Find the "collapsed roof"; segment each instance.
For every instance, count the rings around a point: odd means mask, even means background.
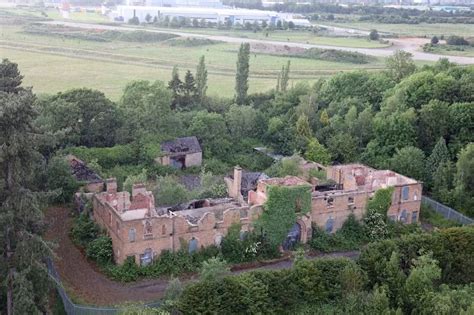
[[[166,141],[161,143],[160,147],[162,152],[172,154],[182,153],[183,154],[189,154],[193,153],[202,152],[202,150],[197,138],[194,136],[187,137],[177,138],[173,140]]]
[[[77,181],[92,183],[96,183],[103,182],[102,178],[95,172],[87,166],[85,162],[72,155],[68,155],[67,159],[69,163],[72,175],[74,176]]]

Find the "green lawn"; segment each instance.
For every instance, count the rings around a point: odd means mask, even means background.
[[[133,43],[117,41],[109,42],[102,42],[25,34],[20,26],[2,26],[0,33],[0,57],[10,59],[19,64],[22,72],[25,76],[25,83],[33,86],[37,93],[52,93],[75,87],[88,87],[100,89],[115,101],[119,98],[125,85],[130,81],[140,79],[169,81],[171,74],[171,70],[174,65],[179,66],[182,76],[187,69],[194,71],[200,56],[205,55],[209,76],[209,95],[229,96],[233,95],[238,44],[226,43],[192,47],[183,47],[171,46],[167,42],[153,43]],[[302,80],[311,82],[339,71],[347,71],[357,69],[379,70],[384,67],[383,60],[378,59],[371,63],[362,65],[338,62],[333,62],[259,54],[251,54],[250,65],[250,92],[262,92],[274,87],[281,67],[289,60],[291,60],[290,85]]]
[[[438,36],[443,35],[474,36],[474,24],[449,24],[445,23],[433,24],[424,23],[416,24],[386,24],[366,22],[328,23],[324,22],[324,24],[347,28],[353,28],[363,30],[367,30],[376,29],[383,32],[388,32],[405,36],[426,36],[431,37],[434,35]]]

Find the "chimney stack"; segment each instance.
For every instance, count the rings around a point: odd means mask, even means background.
[[[147,191],[144,183],[134,183],[132,187],[132,198],[137,196],[139,194],[143,194],[141,195],[145,196],[147,195]]]
[[[232,197],[240,200],[242,197],[241,193],[242,173],[242,169],[240,166],[236,166],[235,165],[234,170],[232,193]]]

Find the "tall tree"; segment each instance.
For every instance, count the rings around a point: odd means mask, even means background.
[[[174,66],[172,72],[172,77],[170,81],[168,83],[168,87],[172,92],[172,98],[171,107],[172,109],[176,109],[179,105],[180,98],[180,94],[182,90],[183,82],[180,80],[179,75],[179,70],[177,66]]]
[[[24,88],[21,87],[23,77],[20,73],[18,69],[18,65],[9,61],[8,59],[3,59],[0,65],[0,91],[10,93],[16,93]]]
[[[235,95],[235,99],[236,103],[240,105],[245,103],[247,96],[248,89],[249,65],[250,51],[250,47],[249,43],[243,43],[240,47],[238,54],[237,67],[236,78]]]
[[[440,138],[433,149],[427,161],[427,167],[428,175],[431,177],[436,171],[441,163],[448,162],[450,159],[448,148],[447,148],[445,139],[444,138]]]
[[[415,147],[411,146],[407,146],[397,150],[396,152],[390,161],[391,168],[395,171],[404,175],[414,178],[418,180],[424,180],[425,176],[425,156],[423,151]]]
[[[397,50],[393,55],[387,58],[386,65],[389,70],[389,72],[393,79],[397,82],[401,81],[405,77],[413,73],[417,69],[412,59],[412,54],[408,52],[401,50]]]
[[[289,81],[290,63],[290,60],[288,60],[287,65],[282,67],[281,77],[280,82],[280,89],[283,93],[284,92],[287,90]]]
[[[182,87],[183,94],[180,106],[183,107],[189,107],[191,106],[193,102],[193,98],[196,94],[196,83],[193,75],[190,70],[187,70]]]
[[[34,107],[35,98],[30,89],[23,89],[18,85],[9,85],[9,89],[0,91],[0,242],[0,274],[3,284],[0,290],[0,296],[6,297],[0,307],[6,306],[6,314],[32,314],[45,313],[48,289],[47,273],[42,260],[50,254],[50,248],[41,238],[40,234],[43,228],[43,219],[40,204],[42,195],[32,191],[34,181],[33,174],[40,156],[36,150],[39,140],[36,131],[33,127],[36,114]],[[7,69],[18,68],[10,64]],[[0,68],[5,70],[5,60]],[[4,78],[8,76],[3,72],[0,76]]]
[[[196,93],[198,101],[202,101],[205,98],[207,89],[207,74],[208,74],[205,63],[205,57],[204,55],[200,57],[199,63],[196,70]]]

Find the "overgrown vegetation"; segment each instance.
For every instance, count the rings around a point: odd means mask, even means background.
[[[285,239],[289,231],[296,222],[297,214],[303,215],[311,210],[311,187],[308,183],[295,186],[290,186],[268,185],[266,189],[267,191],[267,200],[264,205],[264,210],[254,225],[263,230],[270,243],[274,246],[280,245]]]
[[[310,261],[298,259],[292,269],[273,271],[254,271],[235,276],[231,276],[202,281],[188,285],[174,304],[177,310],[187,314],[198,314],[203,312],[222,313],[267,313],[302,314],[326,312],[332,314],[386,314],[397,313],[404,314],[434,312],[441,307],[449,313],[468,314],[473,308],[471,296],[474,292],[471,283],[472,277],[464,278],[464,268],[471,268],[474,253],[472,243],[474,239],[474,231],[471,226],[446,230],[432,234],[409,235],[397,241],[390,240],[373,243],[363,250],[357,262],[343,258],[321,259]]]
[[[343,62],[357,64],[365,64],[371,62],[374,58],[364,54],[356,52],[344,51],[331,49],[309,48],[302,53],[289,55],[295,57],[311,59],[328,61],[337,62]]]
[[[223,259],[231,263],[240,263],[264,260],[279,257],[280,253],[277,246],[272,245],[262,234],[256,231],[250,232],[241,232],[241,226],[237,224],[230,227],[227,235],[222,239],[220,247],[214,246],[209,246],[192,253],[188,252],[186,242],[182,242],[181,249],[175,252],[164,250],[151,264],[144,266],[137,265],[133,258],[129,258],[121,265],[114,264],[111,238],[105,235],[94,221],[90,219],[86,211],[79,216],[75,219],[71,232],[71,237],[76,244],[85,249],[87,257],[96,262],[108,276],[115,280],[126,282],[135,281],[140,278],[156,278],[164,276],[179,276],[190,273],[196,273],[201,269],[203,262],[213,258]]]

